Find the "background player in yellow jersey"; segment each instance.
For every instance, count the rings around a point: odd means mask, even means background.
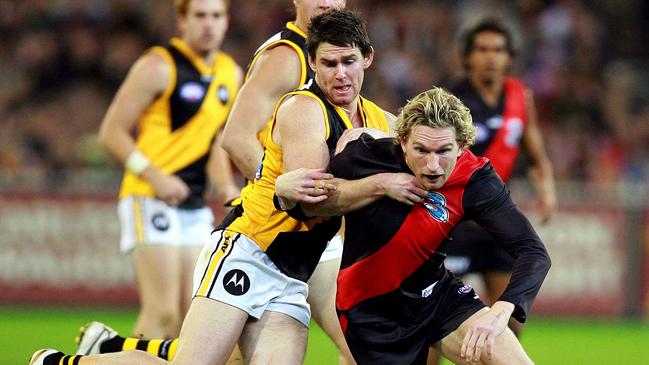
[[[121,249],[132,254],[142,309],[132,333],[150,338],[177,336],[184,316],[191,300],[191,280],[196,257],[212,229],[214,217],[203,199],[208,187],[208,175],[223,200],[237,195],[237,188],[233,181],[227,156],[217,143],[215,137],[224,124],[242,79],[241,69],[229,56],[219,51],[228,23],[227,0],[176,0],[177,23],[181,37],[172,39],[168,47],[152,47],[134,64],[109,107],[100,129],[100,142],[127,168],[120,191],[119,214],[121,226]],[[137,137],[132,138],[132,130],[135,125]]]
[[[296,16],[294,21],[287,24],[284,29],[261,45],[254,55],[247,72],[246,79],[234,104],[224,134],[223,146],[244,176],[250,181],[254,180],[255,174],[263,155],[262,143],[265,136],[264,132],[277,102],[284,94],[296,89],[313,77],[313,72],[307,65],[306,32],[309,21],[313,16],[335,8],[343,8],[346,2],[342,0],[293,0]],[[335,311],[335,280],[339,265],[342,249],[340,237],[336,237],[336,241],[330,243],[313,275],[309,280],[309,292],[308,301],[311,307],[312,317],[332,339],[340,350],[340,364],[353,364],[353,360],[340,329]]]

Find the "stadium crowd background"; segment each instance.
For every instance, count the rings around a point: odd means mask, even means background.
[[[556,356],[545,363],[631,363],[617,357],[624,352],[637,363],[647,335],[646,326],[614,327],[603,334],[590,322],[583,322],[579,333],[575,322],[535,322],[545,316],[649,319],[649,54],[647,25],[649,2],[641,0],[348,0],[348,6],[365,14],[377,54],[366,76],[365,95],[394,113],[407,99],[435,84],[443,84],[463,73],[456,41],[463,27],[483,16],[501,15],[514,31],[517,54],[513,74],[524,79],[535,92],[540,121],[558,182],[559,210],[548,227],[537,227],[550,252],[554,265],[535,303],[532,325],[537,324],[536,333],[522,338],[535,356]],[[74,327],[89,320],[117,321],[126,332],[136,314],[119,310],[104,317],[79,311],[78,304],[134,305],[137,301],[129,258],[118,253],[119,229],[114,205],[122,170],[98,144],[96,134],[109,102],[135,59],[151,45],[165,43],[175,30],[172,0],[0,0],[0,315],[0,339],[10,342],[10,351],[0,351],[0,364],[21,363],[34,349],[61,340],[59,347],[69,346]],[[224,47],[245,68],[256,47],[292,17],[290,0],[231,0],[231,24]],[[530,209],[533,196],[523,179],[514,179],[512,189],[517,202]],[[63,306],[58,333],[52,307]],[[563,356],[576,353],[574,362]],[[542,331],[552,332],[542,341]],[[38,309],[23,304],[36,302]],[[566,332],[566,341],[556,340]]]
[[[535,92],[542,127],[558,181],[586,184],[612,184],[622,180],[646,184],[649,180],[649,81],[649,37],[645,29],[649,6],[642,0],[604,1],[551,0],[505,1],[443,1],[421,0],[406,1],[350,0],[348,6],[362,11],[368,20],[370,33],[377,51],[376,61],[367,77],[366,95],[393,112],[408,98],[434,84],[443,84],[463,72],[456,45],[463,26],[483,15],[500,14],[515,31],[515,42],[518,52],[513,73],[524,79]],[[115,191],[118,167],[100,148],[95,137],[100,121],[115,90],[133,62],[147,47],[167,40],[174,31],[172,2],[148,0],[25,0],[0,2],[0,172],[2,185],[38,189],[63,189],[69,187]],[[224,47],[244,67],[258,45],[291,17],[288,0],[233,0],[231,25]]]

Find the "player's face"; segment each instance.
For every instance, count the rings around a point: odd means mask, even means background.
[[[178,25],[183,38],[189,45],[192,49],[198,53],[203,54],[216,50],[220,47],[227,29],[228,20],[227,7],[224,0],[191,0],[188,5],[187,14],[178,18]]]
[[[416,125],[412,130],[407,140],[401,140],[401,145],[406,163],[424,189],[430,191],[439,189],[446,183],[456,164],[458,157],[463,153],[457,144],[455,128],[451,127],[443,128],[432,128],[428,126],[420,125]]]
[[[511,62],[511,56],[507,48],[507,41],[504,35],[496,32],[486,31],[477,34],[474,38],[473,48],[466,59],[469,72],[475,77],[483,81],[488,82],[498,81],[500,78],[504,77],[508,70]]]
[[[327,97],[327,99],[335,105],[345,108],[356,102],[362,86],[364,75],[364,70],[368,68],[371,64],[373,56],[373,51],[365,58],[358,47],[343,47],[337,46],[327,43],[321,43],[316,50],[316,60],[309,59],[310,66],[315,71],[315,78],[318,85]]]
[[[296,9],[296,13],[297,17],[301,18],[304,24],[308,24],[310,19],[313,17],[333,9],[343,9],[346,4],[346,0],[293,0],[294,5]]]

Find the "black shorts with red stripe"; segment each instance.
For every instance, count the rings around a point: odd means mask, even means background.
[[[429,347],[442,339],[458,328],[469,317],[486,306],[480,299],[471,286],[466,285],[446,270],[441,278],[431,287],[431,285],[408,289],[403,286],[390,293],[366,300],[349,310],[338,313],[344,330],[346,340],[358,365],[369,364],[373,365],[386,364],[426,364]]]

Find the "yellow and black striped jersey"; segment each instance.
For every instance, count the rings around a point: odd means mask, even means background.
[[[213,65],[208,68],[182,39],[173,38],[167,47],[156,46],[146,51],[156,53],[165,59],[171,67],[171,80],[167,88],[145,111],[138,119],[136,145],[150,160],[153,165],[165,173],[178,175],[190,187],[191,195],[179,206],[183,208],[196,208],[204,206],[204,196],[208,179],[206,170],[212,143],[218,131],[223,127],[239,87],[238,66],[232,58],[223,52],[218,52],[215,56]],[[120,199],[130,195],[156,196],[153,187],[145,180],[127,171],[121,184]]]
[[[263,160],[257,173],[254,182],[247,192],[243,200],[243,213],[228,225],[227,229],[241,233],[253,239],[286,275],[302,280],[307,280],[312,273],[328,241],[337,231],[340,225],[340,217],[333,217],[324,221],[318,218],[303,222],[290,217],[286,212],[276,210],[273,203],[276,178],[284,172],[282,151],[269,134],[265,142],[265,151]],[[278,103],[274,114],[285,99],[293,95],[303,95],[316,99],[322,107],[326,125],[326,140],[330,155],[333,156],[337,142],[344,130],[354,127],[343,109],[330,103],[313,81],[308,87],[286,94]],[[359,111],[365,127],[376,128],[389,132],[389,128],[385,112],[369,100],[359,97]],[[275,122],[275,117],[272,118],[271,129]]]

